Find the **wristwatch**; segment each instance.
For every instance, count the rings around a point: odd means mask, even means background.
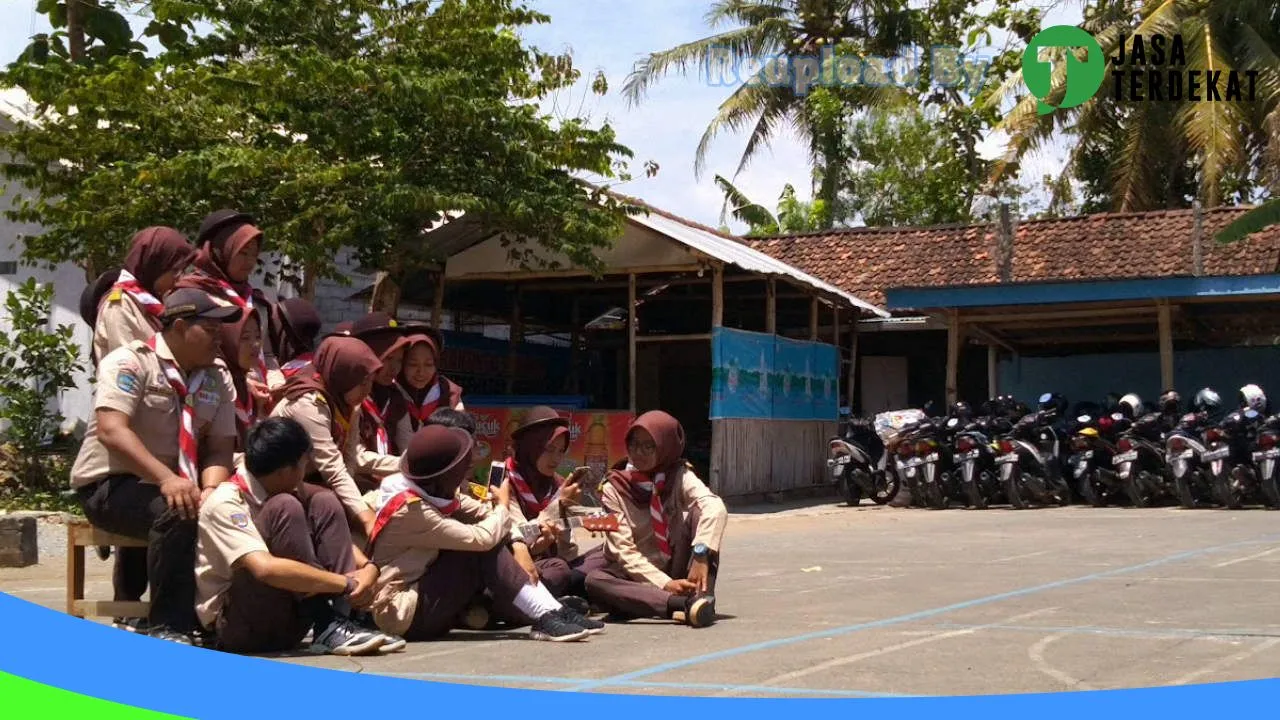
[[[705,559],[708,555],[709,549],[704,543],[698,543],[693,546],[692,551],[693,557],[697,559]]]

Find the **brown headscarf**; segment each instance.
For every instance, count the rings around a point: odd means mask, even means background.
[[[130,248],[123,262],[123,268],[135,277],[140,285],[149,292],[156,295],[155,282],[168,271],[181,271],[191,263],[197,253],[182,233],[172,227],[152,226],[137,232],[132,238]],[[119,269],[104,272],[82,296],[80,306],[80,314],[90,327],[94,326],[102,299],[117,281],[120,273]]]
[[[303,298],[287,298],[273,305],[271,311],[270,343],[276,358],[282,364],[295,359],[305,353],[314,352],[317,338],[321,329],[322,321],[314,306]]]
[[[513,439],[514,449],[514,462],[516,470],[529,485],[532,492],[541,503],[560,485],[560,478],[555,475],[542,475],[537,468],[537,461],[547,447],[563,438],[567,442],[569,438],[569,430],[563,426],[545,424],[534,426],[519,434]],[[525,499],[513,491],[513,497],[518,498],[525,516],[529,518],[536,517],[541,511],[526,505]]]
[[[237,322],[221,324],[221,334],[220,353],[227,365],[236,393],[236,405],[238,410],[246,410],[254,414],[257,408],[247,385],[247,371],[240,366],[239,359],[243,330],[250,321],[259,322],[257,313],[243,313]],[[236,419],[240,438],[243,439],[249,428],[238,412]],[[257,366],[256,356],[253,361],[253,367]]]
[[[435,339],[426,334],[409,334],[404,337],[409,350],[419,344],[426,344],[430,349],[436,361],[436,375],[426,386],[419,388],[412,387],[407,381],[404,367],[395,383],[398,389],[394,388],[386,405],[385,418],[388,427],[395,427],[406,414],[410,415],[411,428],[415,431],[424,424],[425,418],[421,420],[414,414],[410,412],[410,402],[415,410],[419,410],[433,386],[440,386],[440,396],[437,408],[454,408],[461,402],[462,388],[444,376],[440,371],[441,356]]]
[[[227,283],[243,298],[249,298],[255,291],[248,282],[236,282],[228,275],[227,270],[230,260],[252,242],[261,239],[263,232],[253,224],[249,216],[231,211],[218,211],[208,216],[202,224],[199,236],[200,247],[193,263],[197,271],[186,276],[179,281],[181,287],[198,287],[218,297],[224,294],[219,281]]]
[[[377,372],[383,364],[364,343],[353,338],[341,337],[331,337],[324,340],[317,351],[312,370],[308,372],[301,372],[286,383],[283,394],[284,398],[295,399],[309,392],[318,392],[335,412],[349,418],[354,408],[347,407],[343,398],[347,392],[361,384],[367,376]]]
[[[651,481],[659,472],[665,475],[664,499],[678,486],[676,473],[683,468],[683,455],[685,444],[685,434],[679,421],[665,411],[650,411],[641,415],[632,422],[627,431],[628,440],[637,427],[647,431],[656,445],[657,463],[651,474],[637,471],[611,470],[607,475],[607,480],[629,495],[640,506],[647,506],[650,500],[650,493],[637,487],[637,483]]]

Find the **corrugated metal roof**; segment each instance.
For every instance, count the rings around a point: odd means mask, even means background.
[[[779,260],[736,241],[680,222],[663,214],[651,213],[634,215],[630,219],[687,246],[700,253],[753,273],[785,277],[814,289],[842,298],[854,306],[872,313],[879,317],[890,317],[890,313],[847,292],[803,272]]]

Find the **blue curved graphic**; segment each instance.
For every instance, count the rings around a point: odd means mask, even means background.
[[[103,625],[76,619],[0,593],[0,671],[86,696],[184,717],[237,720],[260,717],[370,718],[424,714],[457,717],[517,713],[525,717],[661,718],[676,713],[732,714],[736,720],[774,719],[781,713],[803,714],[805,720],[844,719],[855,713],[909,720],[916,717],[933,720],[942,713],[951,718],[1081,718],[1119,717],[1204,718],[1227,707],[1270,709],[1280,693],[1280,679],[1150,689],[970,697],[797,699],[789,698],[689,698],[554,692],[410,680],[333,671],[180,646],[122,632]]]

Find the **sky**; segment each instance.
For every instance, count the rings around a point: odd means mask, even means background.
[[[636,62],[647,54],[706,36],[712,32],[703,19],[710,0],[528,0],[530,6],[552,17],[550,23],[527,28],[523,33],[528,43],[549,52],[571,52],[585,79],[580,86],[549,99],[544,108],[560,117],[586,116],[596,123],[610,122],[620,143],[633,150],[632,181],[616,186],[621,191],[668,211],[708,225],[719,226],[723,197],[713,180],[716,173],[732,178],[746,141],[746,133],[720,135],[711,146],[704,175],[694,176],[694,156],[702,133],[732,88],[710,86],[695,68],[686,78],[674,73],[655,84],[639,104],[632,106],[620,91]],[[750,198],[772,209],[785,184],[791,183],[803,199],[811,196],[807,152],[789,129],[777,137],[733,182]],[[22,50],[31,34],[48,29],[35,10],[36,0],[0,0],[0,57],[6,62]],[[1061,171],[1065,154],[1061,143],[1049,144],[1024,164],[1024,177],[1034,179]],[[1079,22],[1081,10],[1077,1],[1057,0],[1049,11],[1044,25]],[[608,79],[609,91],[603,98],[587,92],[586,83],[599,69]],[[643,163],[651,160],[660,166],[656,177],[645,177]],[[990,153],[999,149],[998,137],[987,143]],[[729,220],[730,228],[741,231],[744,226]]]

